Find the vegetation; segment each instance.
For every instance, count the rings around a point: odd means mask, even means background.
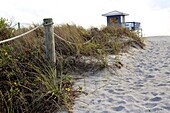
[[[57,75],[54,74],[54,72],[50,66],[48,61],[46,61],[45,57],[43,33],[43,28],[40,28],[33,32],[27,35],[20,39],[5,43],[0,45],[0,108],[0,112],[7,113],[18,113],[22,112],[27,113],[41,113],[52,112],[61,110],[65,109],[71,112],[71,106],[74,99],[81,91],[81,86],[79,89],[75,89],[72,87],[74,83],[72,78],[68,75],[74,72],[80,72],[92,70],[98,66],[98,70],[107,66],[107,61],[106,56],[109,54],[117,54],[122,51],[125,51],[127,47],[134,43],[135,43],[143,47],[144,45],[141,39],[137,35],[130,31],[124,28],[118,27],[115,28],[111,27],[104,27],[100,29],[92,28],[87,30],[80,26],[66,24],[64,25],[55,26],[55,33],[65,40],[55,37],[56,50],[57,60],[56,69],[57,67]],[[32,28],[23,28],[19,30],[14,29],[10,27],[7,19],[1,18],[0,21],[0,40],[6,39],[11,37],[25,32]],[[85,62],[82,57],[89,57],[98,60],[94,63],[92,59],[90,63]],[[61,78],[56,78],[59,76]]]

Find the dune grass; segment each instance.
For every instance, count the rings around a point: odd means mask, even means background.
[[[76,96],[81,92],[81,86],[79,89],[75,89],[72,87],[74,83],[72,78],[68,75],[72,72],[78,71],[80,70],[87,71],[96,67],[103,68],[107,66],[107,61],[106,56],[109,54],[117,54],[122,51],[124,51],[133,43],[135,43],[142,47],[144,46],[143,41],[134,33],[124,28],[118,27],[115,28],[111,27],[104,27],[100,29],[95,28],[85,29],[80,26],[64,24],[65,25],[61,25],[55,26],[54,31],[55,33],[64,39],[63,41],[55,36],[56,53],[57,59],[56,67],[57,71],[57,75],[55,75],[53,71],[45,57],[45,52],[43,28],[40,28],[33,32],[27,35],[20,39],[0,45],[0,108],[0,112],[7,113],[18,113],[22,112],[27,113],[42,113],[58,111],[63,110],[67,110],[71,112],[73,101]],[[0,40],[6,39],[8,38],[25,32],[32,28],[23,28],[19,30],[12,29],[8,23],[5,19],[1,18],[0,25]],[[83,56],[95,58],[98,62],[88,64],[82,61]],[[59,75],[60,79],[57,78]]]

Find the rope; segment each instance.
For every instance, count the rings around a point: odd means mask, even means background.
[[[66,40],[61,37],[55,33],[53,34],[61,40],[67,43],[74,45],[76,45],[76,43],[73,43]]]
[[[24,33],[20,35],[13,37],[12,38],[0,41],[0,44],[8,42],[16,39],[26,35],[37,29],[43,25],[46,25],[44,26],[48,25],[52,25],[54,23],[49,23],[51,24],[42,24],[36,27],[31,30]],[[67,43],[74,45],[76,45],[76,43],[71,42],[64,39],[55,33],[53,34],[61,40]],[[94,39],[94,35],[91,39],[84,43],[82,44],[84,45],[88,44],[90,42]]]
[[[71,42],[64,39],[55,33],[53,34],[61,40],[67,43],[74,45],[76,45],[76,43]],[[88,44],[90,42],[94,39],[94,35],[91,39],[84,43],[82,44],[84,45]]]
[[[31,30],[24,33],[20,35],[13,37],[12,38],[0,41],[0,44],[8,42],[14,40],[18,38],[23,37],[23,36],[28,34],[42,26],[43,25],[40,25],[36,27]]]
[[[90,42],[94,39],[94,35],[90,40],[82,44],[84,45],[88,44]]]

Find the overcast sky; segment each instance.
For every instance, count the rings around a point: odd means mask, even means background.
[[[170,0],[0,0],[1,5],[0,8],[0,17],[4,17],[6,18],[15,20],[15,22],[28,23],[41,23],[44,18],[53,18],[54,24],[72,23],[83,26],[83,27],[87,28],[92,26],[96,27],[100,27],[104,25],[106,25],[106,17],[101,16],[102,14],[107,13],[111,11],[117,10],[129,14],[129,16],[126,16],[126,22],[129,21],[134,21],[141,22],[141,25],[143,29],[143,33],[145,36],[162,35],[170,35]]]

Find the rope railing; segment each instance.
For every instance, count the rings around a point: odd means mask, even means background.
[[[32,29],[31,30],[24,33],[20,35],[13,37],[12,38],[0,41],[0,44],[8,42],[22,37],[34,31],[43,25],[43,24],[40,25]],[[71,42],[64,39],[60,36],[58,34],[54,33],[55,36],[61,40],[67,43],[74,45],[76,45],[76,43]],[[84,45],[88,44],[90,42],[94,39],[95,36],[94,35],[91,39],[84,43],[82,44]]]
[[[12,38],[0,41],[0,44],[8,42],[22,37],[34,31],[43,25],[44,24],[42,24],[38,26],[20,35],[13,37]]]
[[[94,35],[91,39],[84,43],[82,44],[85,45],[91,42],[95,37]]]
[[[30,33],[39,28],[43,25],[44,27],[44,31],[45,45],[46,57],[47,61],[49,61],[54,71],[54,74],[56,74],[56,72],[57,72],[55,67],[56,61],[55,45],[54,35],[55,36],[61,40],[65,42],[71,44],[76,45],[78,44],[65,40],[67,39],[64,39],[60,36],[58,34],[54,33],[53,21],[52,18],[46,18],[44,19],[43,20],[43,24],[40,25],[24,33],[14,37],[0,41],[0,45],[1,44],[17,39],[22,37]],[[84,45],[85,45],[92,41],[96,36],[94,35],[91,39],[81,44]]]
[[[71,42],[64,39],[60,36],[58,34],[54,33],[55,36],[61,40],[67,43],[74,45],[76,45],[76,43]],[[93,40],[95,36],[94,35],[91,39],[81,45],[86,45],[87,44]]]

